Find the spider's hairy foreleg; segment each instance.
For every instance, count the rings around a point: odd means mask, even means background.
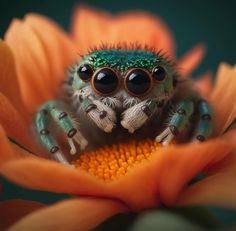
[[[51,132],[48,127],[48,124],[51,119],[46,109],[41,109],[43,110],[38,111],[35,119],[36,129],[39,135],[39,138],[42,144],[52,155],[53,159],[61,163],[68,164],[69,164],[67,160],[61,151],[58,144],[51,133]]]
[[[99,100],[92,98],[94,97],[89,96],[88,97],[84,99],[81,105],[80,109],[82,109],[86,114],[99,128],[108,133],[112,131],[116,124],[116,114],[114,110],[110,107],[106,105],[102,102]]]
[[[80,132],[71,117],[68,113],[60,109],[60,108],[59,104],[55,101],[50,101],[43,105],[40,110],[36,115],[36,128],[39,134],[40,134],[40,138],[44,146],[52,153],[61,153],[60,149],[53,137],[50,133],[48,126],[50,120],[53,120],[60,128],[66,135],[71,149],[71,154],[75,154],[76,153],[76,149],[73,141],[75,141],[79,144],[81,149],[85,148],[87,144],[87,141]],[[56,144],[51,147],[51,143],[47,143],[49,140],[54,141],[52,142]],[[49,146],[47,145],[50,144]]]
[[[160,134],[156,137],[156,141],[159,142],[163,141],[162,142],[164,146],[168,145],[174,137],[178,135],[181,131],[183,131],[187,124],[188,124],[190,116],[193,114],[194,109],[194,105],[192,101],[188,100],[181,102],[177,105],[177,107],[176,111],[173,115],[170,120],[168,124],[168,127]]]
[[[128,129],[129,132],[132,133],[139,128],[156,112],[157,108],[158,108],[157,103],[155,100],[145,100],[125,110],[122,114],[122,119],[121,124],[124,128]]]
[[[200,99],[197,104],[198,104],[199,115],[200,117],[197,125],[196,128],[193,139],[199,141],[203,141],[211,135],[213,130],[213,123],[212,118],[213,112],[211,107],[208,102],[202,99]]]

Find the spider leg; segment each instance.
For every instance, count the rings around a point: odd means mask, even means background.
[[[35,122],[37,131],[39,135],[41,141],[43,145],[49,152],[53,154],[53,158],[58,161],[63,163],[68,164],[68,162],[62,152],[59,146],[53,136],[53,131],[49,131],[49,124],[50,120],[53,120],[67,136],[68,142],[71,148],[70,153],[75,155],[76,151],[74,141],[78,143],[81,149],[85,148],[87,144],[87,140],[84,138],[68,113],[60,109],[60,107],[57,101],[49,101],[43,105],[37,113]]]
[[[52,134],[48,127],[48,124],[51,118],[49,117],[48,112],[46,109],[43,109],[38,112],[37,112],[35,121],[36,127],[36,129],[39,135],[39,138],[42,144],[52,155],[53,159],[54,159],[59,162],[64,164],[69,165],[69,163],[62,152],[61,151],[58,144],[55,139],[54,139]]]
[[[203,141],[211,135],[213,130],[213,123],[212,118],[213,112],[211,107],[207,101],[201,99],[201,100],[198,101],[198,108],[200,116],[194,135],[194,141],[202,142]]]
[[[125,110],[122,114],[122,118],[121,125],[131,133],[132,133],[143,125],[156,111],[158,107],[157,106],[157,102],[153,100],[145,100]]]
[[[171,118],[168,124],[168,126],[162,133],[157,136],[155,140],[158,142],[162,142],[163,146],[168,146],[168,145],[172,140],[175,136],[176,136],[182,131],[183,131],[186,126],[188,122],[190,117],[192,114],[194,110],[194,106],[193,102],[189,100],[186,100],[181,102],[177,105],[177,109],[176,111]]]
[[[82,103],[80,109],[82,109],[86,114],[99,128],[108,133],[110,133],[115,126],[116,124],[116,114],[114,110],[110,107],[106,105],[99,100],[92,98],[94,97],[88,96],[90,97],[85,98]]]

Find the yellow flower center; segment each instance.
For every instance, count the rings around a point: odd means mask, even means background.
[[[144,140],[140,141],[131,141],[127,143],[114,144],[110,146],[105,146],[93,151],[81,153],[79,159],[75,160],[73,163],[77,169],[83,170],[93,175],[98,178],[103,180],[108,181],[116,179],[120,176],[124,175],[136,164],[149,159],[151,155],[159,149],[162,148],[162,144],[156,142],[152,140]]]

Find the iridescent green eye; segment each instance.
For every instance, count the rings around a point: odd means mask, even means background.
[[[77,73],[81,80],[82,79],[83,81],[87,81],[90,80],[93,74],[93,70],[91,66],[88,64],[83,64],[78,68]]]
[[[152,74],[153,78],[158,81],[159,81],[159,82],[164,80],[165,79],[167,75],[166,71],[163,67],[159,66],[157,66],[153,69]]]
[[[97,71],[94,76],[92,80],[92,85],[96,92],[103,95],[108,95],[114,92],[117,88],[119,84],[119,80],[117,74],[111,69],[106,67]]]
[[[149,73],[142,69],[136,68],[134,69],[133,69],[129,72],[128,73],[125,79],[125,86],[128,91],[129,92],[133,95],[137,95],[137,96],[145,94],[149,91],[152,85],[152,79]]]

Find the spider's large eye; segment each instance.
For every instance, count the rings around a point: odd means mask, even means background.
[[[114,71],[112,69],[108,68],[105,67],[97,71],[94,76],[92,80],[92,85],[95,90],[96,91],[101,94],[103,95],[107,95],[112,93],[117,89],[119,82],[118,77]]]
[[[84,81],[87,81],[91,79],[89,78],[91,78],[93,74],[93,70],[91,66],[88,64],[83,64],[78,68],[77,72],[78,76]]]
[[[125,86],[126,88],[131,94],[136,95],[142,95],[148,92],[150,89],[152,85],[152,80],[148,72],[147,72],[142,69],[137,69],[134,69],[129,72],[128,73],[125,79]]]
[[[159,82],[164,80],[165,79],[167,75],[166,71],[163,67],[159,66],[157,66],[153,68],[152,75],[155,80],[159,81]]]

